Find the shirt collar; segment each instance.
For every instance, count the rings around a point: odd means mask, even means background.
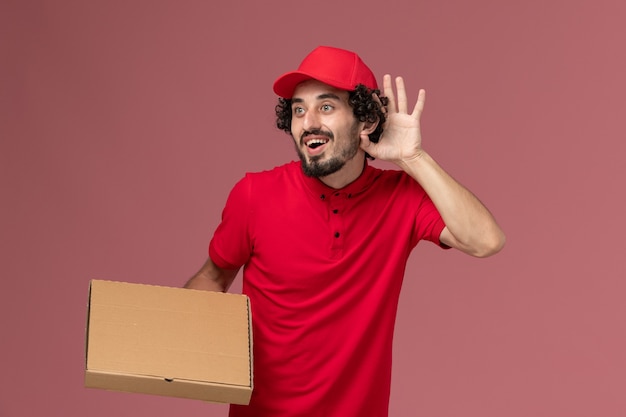
[[[306,176],[302,171],[301,162],[297,162],[299,173],[304,183],[311,193],[318,197],[327,196],[338,192],[347,194],[349,196],[354,196],[366,190],[378,177],[381,172],[380,170],[371,166],[365,161],[364,168],[359,177],[349,184],[340,189],[335,189],[325,184],[318,178]]]

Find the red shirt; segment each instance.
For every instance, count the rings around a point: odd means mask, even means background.
[[[244,266],[243,291],[251,299],[254,345],[254,388],[250,406],[231,406],[230,416],[279,417],[305,416],[310,417],[387,417],[391,378],[392,339],[399,294],[408,256],[419,241],[425,239],[438,243],[444,224],[434,205],[419,184],[402,171],[387,171],[368,166],[357,180],[340,190],[329,188],[317,179],[304,176],[298,161],[265,172],[248,174],[233,188],[224,209],[222,219],[209,246],[209,255],[217,266],[231,269]]]

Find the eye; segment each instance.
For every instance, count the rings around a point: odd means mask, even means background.
[[[323,106],[322,104],[321,110],[325,112],[330,111],[333,109],[333,106],[329,104],[324,104]]]
[[[300,115],[304,113],[304,109],[301,107],[294,107],[292,110],[293,114],[296,115]]]

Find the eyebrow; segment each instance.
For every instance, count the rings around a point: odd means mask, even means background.
[[[325,93],[318,96],[317,97],[318,100],[331,99],[338,100],[336,101],[341,101],[341,99],[338,95],[331,93]],[[301,103],[305,101],[301,98],[293,98],[291,103]]]

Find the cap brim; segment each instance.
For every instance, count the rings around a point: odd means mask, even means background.
[[[274,82],[273,89],[276,94],[281,97],[287,99],[291,99],[295,90],[296,86],[302,82],[313,79],[315,79],[315,77],[300,71],[293,71],[285,74],[281,76]]]

